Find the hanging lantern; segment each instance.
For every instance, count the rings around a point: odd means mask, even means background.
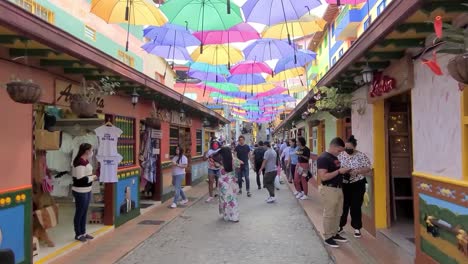
[[[134,109],[139,100],[139,95],[136,91],[136,89],[134,89],[132,95],[130,96],[132,96],[131,100],[133,107]]]
[[[361,72],[363,81],[366,84],[371,84],[373,81],[374,74],[372,69],[367,64]]]

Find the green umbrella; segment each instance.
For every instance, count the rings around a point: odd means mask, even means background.
[[[160,8],[168,19],[169,23],[185,26],[195,31],[201,31],[202,33],[207,30],[226,30],[244,21],[243,20],[240,8],[238,5],[232,3],[228,3],[228,12],[226,12],[226,0],[169,0],[160,7]],[[203,42],[201,45],[201,53],[203,53]]]
[[[238,86],[234,84],[230,83],[221,83],[209,82],[205,82],[206,86],[212,87],[218,89],[218,90],[222,90],[228,92],[238,92],[239,90]]]
[[[230,99],[234,98],[234,97],[227,95],[217,92],[213,92],[208,95],[212,98],[226,99]]]

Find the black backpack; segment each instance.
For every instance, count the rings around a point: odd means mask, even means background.
[[[255,163],[257,163],[258,164],[263,162],[264,155],[266,151],[266,149],[264,147],[260,147],[254,150],[254,157]]]

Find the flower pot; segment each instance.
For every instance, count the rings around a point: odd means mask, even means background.
[[[83,118],[90,118],[95,117],[97,109],[97,106],[95,102],[90,102],[83,96],[79,94],[75,94],[71,96],[70,103],[70,107],[73,113],[77,115],[78,117]]]
[[[32,104],[38,102],[41,96],[41,89],[39,85],[31,82],[21,81],[13,81],[6,84],[6,88],[9,95],[12,100],[19,103],[26,104]]]
[[[456,56],[450,60],[447,66],[448,71],[452,78],[453,78],[460,83],[464,84],[468,84],[468,53],[464,53],[466,54],[461,54]]]
[[[342,108],[338,109],[330,110],[329,113],[335,117],[335,118],[340,119],[351,116],[351,109],[349,108]]]
[[[160,129],[161,127],[161,123],[159,119],[153,117],[149,117],[145,119],[145,122],[146,126],[154,129]]]

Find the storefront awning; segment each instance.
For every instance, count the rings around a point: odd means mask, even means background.
[[[94,47],[80,40],[68,33],[43,20],[8,1],[0,1],[0,46],[6,50],[7,60],[26,55],[32,58],[29,62],[30,66],[42,68],[59,75],[78,82],[84,77],[89,80],[98,80],[104,76],[108,76],[119,81],[121,85],[119,93],[130,95],[135,88],[144,99],[156,101],[160,107],[177,110],[182,107],[186,111],[222,124],[228,124],[229,120],[195,101],[187,98],[152,78],[142,73]],[[28,46],[23,45],[27,39]]]

